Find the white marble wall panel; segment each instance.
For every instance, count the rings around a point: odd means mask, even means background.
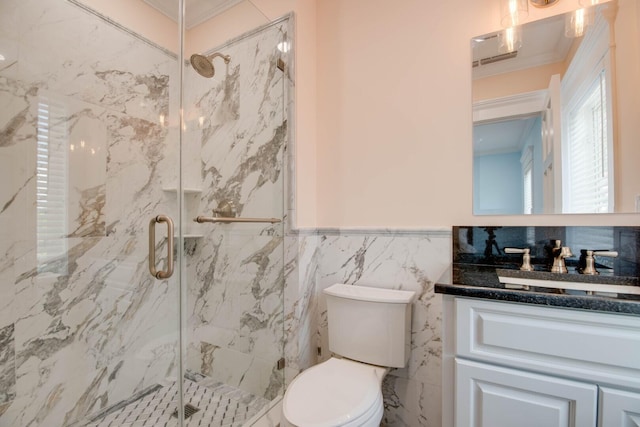
[[[186,144],[197,149],[198,156],[188,155],[186,159],[188,185],[203,189],[198,203],[190,208],[197,215],[210,216],[222,201],[233,201],[239,217],[282,218],[284,213],[284,157],[287,139],[286,104],[284,94],[284,73],[276,67],[280,54],[276,46],[282,38],[281,25],[269,26],[207,53],[219,52],[232,58],[228,65],[220,58],[213,58],[216,75],[207,80],[190,68],[185,72]],[[271,400],[283,389],[283,373],[275,367],[283,352],[284,245],[283,225],[246,224],[224,225],[207,223],[188,228],[193,232],[205,236],[190,243],[187,263],[188,369],[194,371]]]
[[[0,21],[10,17],[9,26],[2,25],[0,36],[17,49],[8,66],[0,69],[0,189],[0,252],[4,256],[0,264],[0,376],[0,426],[66,426],[177,372],[176,368],[178,290],[175,281],[154,281],[147,272],[147,226],[152,215],[176,211],[160,187],[175,183],[177,163],[167,127],[161,124],[160,114],[166,115],[166,123],[172,123],[169,107],[168,84],[176,66],[175,58],[63,0],[19,1],[8,0],[0,3]],[[39,102],[59,106],[46,125],[49,130],[62,130],[57,149],[66,151],[65,190],[66,238],[57,239],[67,251],[52,256],[44,265],[36,232],[39,219],[36,215],[36,129]],[[158,238],[158,253],[164,253],[166,243]]]

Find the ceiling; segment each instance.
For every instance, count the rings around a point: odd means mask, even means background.
[[[528,139],[534,127],[536,121],[540,115],[512,118],[508,120],[474,125],[473,135],[474,155],[504,154],[505,153],[520,152]]]
[[[223,12],[227,9],[245,0],[185,0],[185,25],[188,30],[203,22]],[[177,0],[143,0],[148,4],[167,16],[177,22],[178,14],[178,4]]]
[[[555,17],[528,23],[522,26],[522,47],[517,51],[517,55],[513,58],[483,65],[473,68],[473,78],[475,79],[557,62],[565,60],[572,44],[575,39],[566,37],[564,33],[564,15],[559,15]],[[494,57],[500,55],[498,50],[499,42],[498,32],[472,38],[472,51],[473,61]]]

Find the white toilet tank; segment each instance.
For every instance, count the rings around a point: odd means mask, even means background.
[[[352,285],[336,284],[324,290],[327,301],[328,330],[330,351],[343,357],[375,365],[400,368],[406,366],[410,353],[411,325],[411,309],[415,293],[411,291],[394,290]]]

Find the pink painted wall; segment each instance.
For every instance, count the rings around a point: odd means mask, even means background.
[[[637,225],[638,214],[601,216],[587,215],[508,216],[476,217],[472,214],[471,91],[469,40],[472,36],[498,30],[499,26],[499,2],[495,0],[428,2],[421,0],[404,0],[400,3],[380,0],[323,0],[317,2],[317,192],[317,226],[400,227],[448,226],[457,224],[518,225],[595,225],[604,224]],[[548,9],[530,9],[529,21],[578,8],[578,0],[570,0]],[[298,182],[300,192],[306,186],[306,182]],[[307,224],[307,219],[300,215],[300,224]]]

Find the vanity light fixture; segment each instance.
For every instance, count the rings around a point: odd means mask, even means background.
[[[528,4],[527,0],[500,0],[501,10],[501,24],[504,28],[508,28],[518,26],[524,18],[528,17]]]
[[[498,49],[499,53],[505,54],[518,51],[522,46],[522,32],[520,26],[515,26],[504,29],[499,35],[499,44]]]
[[[528,15],[528,4],[530,3],[535,7],[542,8],[555,5],[560,0],[500,0],[501,10],[501,25],[505,28],[513,27],[519,25]],[[580,0],[580,2],[592,2],[595,4],[606,0]]]
[[[584,7],[588,7],[596,5],[603,3],[608,0],[579,0],[579,4]]]
[[[551,6],[557,3],[559,1],[557,0],[529,0],[532,5],[536,7],[546,7]]]

